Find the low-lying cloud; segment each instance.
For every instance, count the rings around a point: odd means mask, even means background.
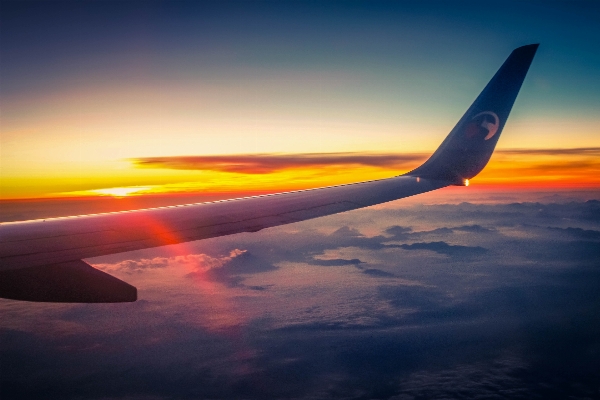
[[[386,153],[336,152],[334,153],[299,153],[295,154],[275,153],[191,156],[153,157],[134,158],[130,160],[135,166],[143,168],[208,171],[244,174],[265,174],[295,169],[338,167],[352,168],[357,167],[372,167],[399,170],[412,169],[430,155],[425,153]],[[496,158],[510,160],[510,165],[492,163],[491,169],[515,169],[527,174],[554,175],[562,171],[585,171],[600,169],[600,147],[588,147],[586,148],[558,149],[496,149]],[[561,158],[548,163],[549,158]]]
[[[4,301],[0,343],[2,398],[295,398],[300,399],[355,398],[408,399],[431,398],[598,398],[599,298],[597,287],[600,280],[600,201],[583,202],[488,204],[469,203],[372,208],[282,227],[190,243],[184,249],[189,255],[175,256],[160,248],[111,264],[94,264],[139,287],[140,301],[121,305],[52,305]]]
[[[97,268],[110,272],[120,272],[131,273],[142,272],[151,269],[164,268],[178,264],[193,264],[196,270],[208,270],[221,267],[226,263],[230,261],[238,255],[239,250],[233,250],[229,256],[219,257],[215,257],[205,254],[192,254],[170,257],[164,257],[144,258],[136,260],[126,260],[112,264],[96,264]]]
[[[399,246],[406,250],[427,250],[446,255],[451,256],[463,257],[468,256],[484,254],[488,250],[479,246],[474,246],[451,245],[442,241],[432,242],[406,244]]]
[[[403,169],[414,167],[419,161],[423,161],[426,155],[420,153],[398,154],[358,153],[311,153],[289,154],[266,153],[262,154],[249,154],[227,155],[199,156],[154,157],[138,158],[131,160],[137,167],[165,169],[214,171],[247,174],[265,174],[292,169],[311,168],[363,166],[385,168]]]
[[[128,274],[141,273],[149,270],[186,265],[191,272],[186,275],[191,278],[200,278],[211,281],[219,282],[229,286],[239,286],[244,279],[243,275],[272,271],[279,268],[257,256],[255,256],[246,250],[234,249],[224,256],[213,256],[206,254],[192,254],[169,257],[144,258],[137,260],[126,260],[112,264],[95,264],[96,267],[109,273],[119,272]],[[264,288],[258,289],[253,290],[264,290]]]
[[[511,149],[497,150],[496,152],[500,154],[509,155],[521,155],[525,156],[532,155],[559,156],[571,155],[586,156],[595,156],[600,157],[600,147],[586,147],[584,148],[572,148],[564,149],[560,148],[556,149]]]

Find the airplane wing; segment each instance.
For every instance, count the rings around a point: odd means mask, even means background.
[[[378,180],[306,190],[220,201],[128,211],[4,223],[0,224],[0,297],[18,300],[50,302],[128,302],[137,300],[136,288],[85,263],[82,259],[104,255],[263,229],[375,205],[453,185],[464,185],[484,168],[491,156],[537,49],[538,43],[515,49],[436,151],[424,164],[404,175]]]

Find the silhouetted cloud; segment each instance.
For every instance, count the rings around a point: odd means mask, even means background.
[[[534,155],[564,156],[567,155],[580,155],[600,157],[600,147],[584,147],[580,148],[568,148],[533,149],[500,149],[496,150],[496,154],[517,155],[523,156]]]
[[[338,266],[353,265],[357,265],[362,263],[362,261],[358,259],[313,259],[310,263],[314,265],[325,266]]]
[[[386,229],[385,232],[386,234],[390,235],[395,239],[405,239],[409,237],[412,232],[412,228],[408,227],[404,227],[395,225],[396,226],[391,226]]]
[[[366,269],[362,270],[362,273],[368,275],[376,277],[395,277],[397,276],[393,274],[382,270],[373,268],[368,268],[370,269]]]
[[[422,154],[391,154],[369,153],[315,153],[281,154],[246,154],[203,156],[151,157],[131,159],[133,163],[139,167],[169,169],[190,170],[200,170],[229,172],[249,174],[265,174],[288,169],[307,168],[319,168],[331,166],[365,166],[400,169],[414,167],[415,163],[423,160],[426,156]]]
[[[404,244],[399,247],[408,250],[428,250],[447,255],[452,256],[480,255],[488,251],[486,249],[479,246],[473,246],[449,245],[448,243],[441,241],[437,242],[419,243],[408,244]]]
[[[224,172],[242,174],[268,174],[286,170],[315,170],[329,168],[346,171],[359,167],[373,167],[386,169],[392,171],[407,171],[426,160],[429,154],[417,153],[353,153],[301,153],[285,154],[277,153],[181,156],[161,157],[142,157],[128,160],[138,167],[145,168],[208,171]],[[521,177],[521,183],[531,182],[537,184],[541,181],[559,184],[577,184],[585,186],[597,186],[600,173],[600,148],[596,147],[567,149],[516,149],[496,150],[494,160],[489,166],[483,183],[498,183],[497,178],[506,183],[506,177]],[[314,185],[322,185],[322,182]]]
[[[493,229],[489,229],[481,226],[479,225],[463,225],[465,226],[461,226],[450,228],[454,231],[462,231],[476,233],[486,233],[494,231]]]
[[[555,242],[552,245],[552,240],[548,240],[540,243],[532,243],[526,248],[522,250],[522,254],[530,260],[552,262],[554,263],[568,261],[578,261],[600,262],[600,244],[598,241],[586,240],[572,240],[561,242]]]
[[[218,263],[208,264],[197,264],[194,271],[187,274],[188,277],[206,279],[219,282],[224,283],[230,286],[239,286],[244,279],[243,275],[260,273],[277,270],[278,268],[269,262],[259,257],[257,257],[245,250],[234,249],[229,256],[220,258]],[[258,286],[254,286],[252,289],[257,290]],[[259,291],[267,288],[264,285]]]
[[[390,246],[383,243],[389,239],[380,235],[372,237],[368,237],[364,235],[356,229],[347,226],[343,226],[329,235],[325,241],[321,242],[324,246],[324,248],[347,247],[353,246],[363,248],[375,250],[376,249],[380,249]]]
[[[547,229],[557,232],[572,236],[576,238],[583,239],[590,239],[588,240],[600,239],[600,231],[594,230],[589,230],[585,229],[568,227],[569,228],[562,228],[550,227]]]
[[[421,161],[429,155],[422,153],[352,153],[294,153],[290,154],[272,153],[193,156],[147,157],[131,159],[134,164],[140,167],[170,169],[222,171],[251,174],[263,174],[287,169],[300,168],[315,168],[329,166],[369,166],[399,169],[414,166],[415,162]],[[543,156],[587,156],[600,157],[600,147],[590,147],[588,148],[556,149],[500,149],[496,151],[496,155]],[[583,162],[574,167],[590,166],[590,162]]]

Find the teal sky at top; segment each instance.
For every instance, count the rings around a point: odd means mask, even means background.
[[[199,81],[239,88],[240,103],[228,104],[234,117],[236,108],[255,101],[259,106],[288,115],[305,112],[316,115],[342,116],[350,110],[358,118],[380,120],[407,120],[416,124],[425,120],[456,121],[513,49],[523,44],[542,43],[511,118],[565,118],[570,121],[583,119],[598,127],[600,104],[600,1],[394,2],[157,2],[144,1],[12,2],[3,0],[1,6],[0,100],[4,110],[2,118],[10,122],[14,105],[29,98],[59,91],[98,86],[117,87],[134,83],[160,85],[167,93],[172,85],[182,86]],[[264,83],[281,89],[261,90]]]

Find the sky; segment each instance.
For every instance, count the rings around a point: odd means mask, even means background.
[[[514,48],[531,42],[541,44],[491,163],[472,184],[508,188],[597,189],[599,185],[600,121],[600,56],[598,52],[600,6],[595,1],[506,2],[222,2],[2,1],[0,32],[1,183],[0,200],[141,194],[190,193],[203,194],[226,193],[228,198],[245,193],[282,191],[388,177],[409,171],[428,158]],[[205,161],[182,168],[177,157],[202,157]],[[321,163],[299,163],[292,160],[321,156]],[[252,157],[266,169],[245,163]],[[281,157],[277,168],[272,168],[272,157]]]
[[[0,1],[0,222],[151,207],[289,190],[395,176],[416,167],[435,150],[513,49],[532,42],[541,44],[489,165],[466,187],[452,187],[364,209],[259,231],[88,259],[88,263],[137,287],[139,300],[128,304],[68,304],[34,303],[0,299],[0,398],[5,399],[395,399],[600,399],[600,293],[600,52],[600,4],[594,1],[410,2],[163,2],[143,1],[16,2]]]

